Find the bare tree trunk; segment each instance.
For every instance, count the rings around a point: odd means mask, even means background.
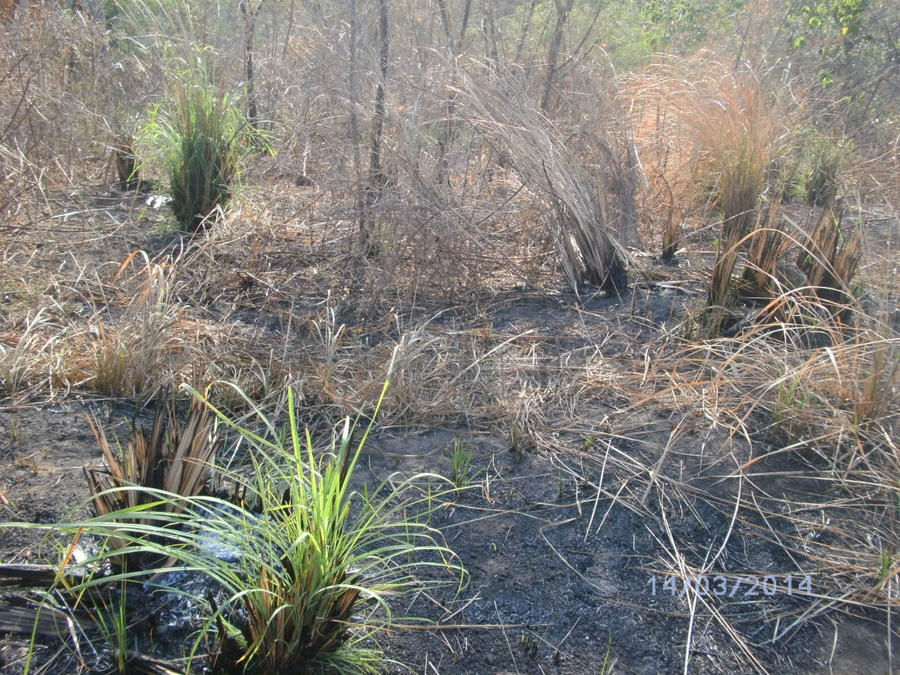
[[[259,118],[258,109],[255,94],[254,65],[253,60],[254,49],[253,44],[256,20],[264,0],[260,0],[254,8],[248,8],[247,0],[240,0],[239,5],[240,11],[244,20],[244,37],[246,81],[248,104],[248,122],[254,128],[258,128]]]
[[[530,4],[526,12],[517,44],[514,62],[517,64],[521,65],[521,59],[525,43],[530,31],[534,13],[538,0],[531,0]]]
[[[295,0],[291,0],[288,23],[282,51],[282,60],[286,59],[291,40],[294,21],[295,5]]]
[[[389,52],[389,25],[387,0],[379,0],[379,31],[380,49],[379,64],[381,76],[376,87],[375,104],[372,127],[369,175],[369,186],[373,191],[373,199],[377,197],[384,185],[385,179],[382,164],[381,144],[385,117],[385,88],[388,74]]]
[[[367,226],[366,201],[362,184],[362,167],[360,147],[359,121],[358,110],[359,105],[358,90],[358,53],[359,29],[358,0],[350,0],[350,42],[349,49],[350,127],[350,140],[353,151],[354,192],[356,200],[356,220],[360,241],[364,240],[364,233]]]
[[[596,46],[597,42],[588,42],[604,8],[604,4],[598,1],[596,10],[591,21],[586,28],[581,38],[572,50],[570,55],[563,64],[557,66],[557,73],[578,61],[587,59]]]
[[[559,0],[554,0],[557,14],[555,27],[548,53],[547,62],[547,72],[543,92],[540,103],[540,109],[542,113],[547,114],[549,106],[559,58],[559,53],[561,48],[568,16],[575,0],[566,0],[565,5]]]
[[[448,47],[451,54],[455,53],[454,36],[446,0],[437,0],[439,10],[442,24],[448,44]]]
[[[379,63],[380,77],[376,87],[375,100],[371,136],[370,159],[367,184],[365,190],[364,222],[360,234],[360,244],[363,255],[370,256],[377,254],[378,248],[372,237],[372,208],[382,194],[386,180],[382,164],[382,140],[384,123],[386,114],[385,101],[385,90],[388,72],[389,54],[389,21],[387,0],[379,0],[379,24],[378,33],[380,45]]]
[[[491,0],[482,0],[482,10],[483,14],[482,25],[482,30],[485,42],[485,52],[487,57],[491,64],[491,69],[496,69],[499,65],[500,57],[498,45],[498,40],[493,8]]]
[[[456,73],[457,61],[464,49],[465,35],[467,29],[471,7],[471,0],[466,0],[463,10],[463,14],[458,37],[454,36],[453,26],[449,14],[446,0],[437,0],[450,56],[452,60],[451,67],[455,70],[451,81],[456,84]],[[455,132],[454,120],[455,112],[456,93],[452,93],[445,104],[445,125],[439,143],[439,157],[436,175],[436,183],[449,183],[448,153],[452,145]]]

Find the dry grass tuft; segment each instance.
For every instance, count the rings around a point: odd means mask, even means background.
[[[779,268],[779,263],[787,252],[790,242],[786,235],[783,221],[778,218],[780,206],[778,200],[773,200],[767,209],[765,223],[756,227],[750,236],[747,261],[743,274],[743,280],[749,287],[744,292],[764,298],[768,298],[789,290]]]
[[[837,308],[835,312],[836,316],[847,316],[847,305],[853,302],[851,286],[862,257],[862,236],[860,227],[852,227],[849,232],[843,231],[840,212],[836,213],[830,205],[825,208],[809,234],[797,265],[806,275],[809,285],[817,296],[824,302],[831,303]]]
[[[23,399],[48,384],[53,372],[51,359],[46,362],[42,359],[52,351],[56,340],[47,308],[40,308],[35,313],[27,312],[18,331],[11,336],[11,344],[0,343],[0,389],[5,397]]]
[[[633,227],[630,217],[634,212],[634,196],[632,184],[627,176],[628,157],[617,156],[606,139],[591,134],[589,138],[573,137],[573,145],[596,148],[593,158],[596,175],[589,174],[584,163],[569,148],[563,132],[531,105],[526,91],[510,78],[488,86],[470,81],[464,85],[465,100],[472,110],[471,121],[499,146],[524,183],[545,205],[545,223],[555,239],[566,281],[577,294],[586,286],[598,288],[610,295],[621,294],[627,287],[626,254],[616,240],[617,235]]]
[[[622,96],[630,105],[635,138],[646,180],[644,219],[661,233],[661,247],[666,258],[674,252],[681,225],[714,209],[721,218],[723,228],[720,238],[723,262],[717,283],[727,275],[728,253],[735,242],[748,232],[757,218],[758,200],[769,187],[770,166],[786,147],[786,140],[800,107],[795,103],[789,108],[778,101],[765,77],[751,70],[735,71],[703,55],[693,60],[671,61],[625,78]],[[712,306],[723,298],[716,292],[711,299]]]
[[[188,419],[183,425],[179,423],[171,398],[167,396],[159,403],[151,432],[136,428],[130,441],[117,451],[113,449],[100,423],[96,419],[88,418],[102,452],[105,465],[103,469],[85,468],[84,472],[93,498],[93,506],[97,516],[102,517],[111,513],[135,510],[158,500],[158,495],[137,488],[148,488],[188,498],[204,494],[207,488],[217,443],[214,421],[208,407],[198,400],[192,400]],[[175,512],[180,509],[178,501],[166,501],[162,507],[165,512]],[[125,541],[114,541],[112,548],[117,549],[126,547]],[[136,523],[142,521],[138,515],[128,522]]]
[[[809,320],[815,301],[790,295],[779,298],[785,315],[760,322],[738,337],[719,339],[685,348],[679,359],[664,358],[659,365],[661,395],[668,399],[677,391],[686,411],[712,420],[729,430],[729,437],[746,439],[748,448],[760,448],[741,460],[723,477],[739,487],[724,502],[721,494],[703,497],[724,514],[737,514],[755,536],[777,544],[794,563],[793,574],[812,574],[815,593],[803,603],[788,610],[759,607],[752,618],[771,625],[774,642],[809,620],[834,609],[854,613],[863,607],[896,608],[898,577],[895,543],[900,533],[900,516],[895,509],[900,497],[900,449],[896,444],[898,368],[900,361],[900,338],[894,330],[871,319],[855,327],[833,325],[823,318],[820,341],[811,343]],[[686,575],[712,574],[699,567]],[[672,373],[680,375],[674,387]]]
[[[179,319],[176,306],[172,297],[172,269],[150,260],[146,253],[135,250],[120,266],[112,281],[117,282],[130,270],[130,275],[122,280],[121,297],[130,297],[126,302],[122,319],[111,329],[98,322],[95,336],[92,384],[97,391],[109,397],[126,397],[144,401],[154,398],[161,388],[172,382],[177,357],[183,348],[183,342],[176,333],[176,325]],[[135,269],[135,262],[143,260],[143,266]]]

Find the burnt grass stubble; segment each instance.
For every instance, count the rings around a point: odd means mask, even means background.
[[[674,593],[664,587],[669,531],[690,567],[699,569],[710,552],[723,548],[714,569],[732,574],[755,571],[795,572],[794,563],[751,516],[731,523],[735,481],[719,478],[729,472],[719,461],[723,447],[741,459],[750,456],[746,443],[722,431],[698,428],[678,438],[669,450],[656,482],[677,485],[678,499],[633,475],[624,494],[644,494],[644,499],[612,500],[594,489],[601,477],[603,444],[570,435],[571,454],[511,450],[505,429],[466,424],[464,418],[435,428],[379,428],[368,444],[354,480],[376,484],[391,471],[450,473],[448,449],[456,438],[468,440],[473,453],[470,483],[433,513],[431,519],[469,572],[469,583],[460,593],[452,586],[395,602],[395,613],[435,620],[433,628],[382,633],[378,639],[388,658],[422,673],[598,673],[606,664],[615,672],[654,673],[682,671],[689,629],[692,643],[689,671],[695,673],[754,672],[754,668],[722,627],[701,606],[692,623],[680,580]],[[149,411],[73,395],[52,405],[29,403],[0,408],[3,519],[49,523],[58,521],[88,495],[80,467],[99,464],[100,453],[84,413],[103,409],[106,422],[123,439],[127,433],[126,420],[136,416],[149,426]],[[473,318],[457,307],[434,322],[452,329],[460,322],[483,321],[499,335],[534,329],[543,339],[544,356],[559,357],[592,346],[583,338],[567,337],[567,327],[579,322],[593,334],[614,335],[601,346],[609,359],[653,338],[660,326],[685,310],[693,298],[670,289],[640,282],[622,298],[581,300],[560,287],[538,295],[509,291]],[[747,596],[744,587],[730,599],[707,598],[752,647],[754,655],[770,672],[889,672],[883,616],[862,609],[852,618],[837,613],[808,622],[774,645],[766,644],[775,614],[801,612],[805,600],[784,594]],[[130,601],[148,610],[134,629],[137,648],[164,659],[175,654],[196,625],[178,601],[134,588]],[[629,427],[645,429],[639,437],[611,437],[616,448],[652,467],[669,439],[671,410],[649,403]],[[94,245],[81,246],[80,255],[108,262],[112,248],[123,257],[136,247],[151,251],[172,244],[170,236],[118,228]],[[5,562],[35,562],[52,547],[30,532],[4,531],[0,540],[0,557]],[[262,341],[278,345],[280,319],[235,301],[227,311],[212,305],[208,313],[239,318],[259,331]],[[0,666],[9,674],[22,672],[24,648],[21,639],[7,635],[0,638]],[[758,491],[761,500],[774,495],[824,501],[812,485],[796,480]],[[598,421],[617,410],[616,401],[599,401],[581,415]],[[809,468],[783,455],[777,467],[762,465],[759,471]],[[62,657],[49,672],[69,672],[75,661]],[[617,467],[610,467],[603,484],[622,485]],[[37,651],[38,664],[60,646]],[[409,672],[386,661],[385,673]],[[45,265],[63,250],[44,253]],[[657,574],[656,594],[650,580]],[[340,318],[352,323],[352,312]]]

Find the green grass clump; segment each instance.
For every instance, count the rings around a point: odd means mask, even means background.
[[[101,570],[120,557],[166,562],[152,569],[135,569],[71,578],[63,573],[71,553],[66,554],[58,576],[66,580],[65,596],[77,605],[86,594],[92,597],[107,586],[136,578],[145,579],[171,569],[186,569],[209,577],[222,595],[188,598],[202,615],[196,641],[184,646],[187,671],[211,667],[215,672],[248,673],[305,672],[376,673],[383,658],[371,639],[380,630],[403,628],[403,621],[393,616],[388,597],[447,582],[447,571],[462,581],[464,573],[450,550],[438,542],[439,534],[427,525],[440,476],[429,474],[406,478],[391,474],[375,487],[351,487],[354,471],[372,425],[354,446],[354,428],[348,417],[324,450],[316,448],[309,432],[299,432],[294,397],[288,390],[288,428],[281,429],[247,398],[264,432],[260,435],[214,408],[202,394],[192,393],[251,448],[252,472],[216,467],[234,487],[233,500],[120,483],[92,496],[93,503],[123,504],[120,509],[99,509],[94,519],[56,524],[0,524],[33,529],[48,529],[107,542],[96,555],[82,561],[78,569]],[[109,634],[110,652],[125,655],[106,617],[113,616],[118,625],[130,625],[126,608],[121,613],[105,611],[103,626],[82,626],[84,632]],[[154,582],[158,590],[185,595],[184,591]],[[210,544],[230,552],[222,557],[210,554]],[[436,571],[420,579],[420,571]]]
[[[172,205],[177,222],[185,230],[194,232],[208,225],[216,212],[227,206],[240,182],[240,170],[249,135],[252,130],[243,117],[240,106],[226,91],[209,83],[206,76],[188,73],[175,78],[170,90],[170,98],[161,105],[155,122],[150,125],[151,134],[164,149],[164,161],[169,180]]]
[[[451,470],[450,480],[459,491],[467,486],[471,477],[471,465],[474,454],[470,443],[456,438],[453,443],[453,448],[449,455]]]
[[[437,543],[434,532],[419,520],[411,523],[409,514],[425,509],[429,499],[418,492],[422,477],[411,480],[389,479],[373,490],[352,491],[350,482],[368,433],[352,447],[353,428],[347,419],[326,453],[317,453],[308,431],[301,435],[297,427],[293,396],[288,392],[289,434],[270,433],[270,441],[221,417],[253,447],[254,479],[244,483],[246,504],[253,504],[253,515],[238,510],[215,527],[224,544],[241,552],[239,565],[221,566],[215,575],[231,595],[223,608],[214,608],[221,639],[220,656],[240,655],[236,662],[225,665],[228,669],[245,665],[253,672],[308,672],[312,669],[332,667],[343,673],[375,673],[381,656],[359,643],[380,627],[393,623],[386,598],[418,584],[411,575],[414,567],[433,565],[448,568],[451,552]],[[246,616],[231,623],[229,617]]]

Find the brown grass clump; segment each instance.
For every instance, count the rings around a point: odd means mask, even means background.
[[[739,337],[714,340],[686,348],[677,362],[664,358],[658,367],[666,373],[664,395],[668,398],[679,392],[684,405],[728,428],[732,437],[747,439],[749,448],[763,448],[738,463],[728,477],[745,483],[732,508],[756,524],[758,534],[780,544],[792,559],[809,561],[800,568],[815,576],[818,595],[776,632],[778,638],[807,619],[836,607],[849,612],[860,606],[895,607],[897,577],[895,545],[900,527],[895,508],[900,495],[900,449],[897,445],[897,389],[900,382],[900,338],[893,329],[871,317],[862,316],[855,328],[822,320],[816,341],[811,344],[809,318],[819,305],[817,300],[791,293],[780,297],[783,313],[759,321]]]
[[[0,393],[9,398],[26,398],[35,389],[45,385],[52,374],[52,356],[48,356],[52,349],[56,340],[48,310],[44,307],[27,314],[16,332],[9,336],[7,343],[0,342]]]
[[[647,187],[639,193],[644,240],[659,245],[667,260],[677,251],[681,226],[688,214],[687,206],[695,201],[695,188],[693,173],[695,139],[688,133],[687,120],[680,113],[679,101],[688,94],[687,84],[662,67],[625,75],[620,96],[627,104],[630,111],[630,122]]]
[[[574,135],[573,144],[583,149],[589,145],[597,148],[593,156],[595,175],[587,170],[587,165],[569,148],[562,131],[527,102],[529,94],[511,79],[476,87],[472,81],[464,88],[473,123],[500,146],[522,181],[544,204],[546,226],[555,238],[565,279],[577,294],[586,286],[598,288],[611,296],[621,293],[627,288],[626,255],[617,240],[619,234],[633,229],[634,200],[633,185],[627,176],[628,158],[616,155],[607,139],[582,130],[589,138]]]
[[[709,201],[719,210],[722,220],[722,229],[708,294],[708,308],[704,329],[707,335],[717,335],[724,326],[732,288],[731,279],[742,237],[748,233],[757,216],[757,204],[767,185],[767,169],[774,155],[777,136],[777,119],[759,79],[751,73],[742,73],[723,78],[717,82],[715,94],[703,102],[691,122],[697,141],[698,155],[695,169],[698,182],[710,188]]]
[[[178,422],[174,407],[169,397],[164,397],[157,410],[151,432],[136,427],[130,441],[116,451],[110,443],[102,426],[96,419],[88,418],[103,455],[104,469],[88,468],[83,469],[93,497],[93,506],[97,516],[134,509],[158,500],[158,495],[140,488],[163,491],[171,495],[191,497],[206,493],[217,441],[212,416],[208,407],[198,400],[192,401],[188,419],[183,425]],[[170,500],[161,507],[168,512],[179,511],[179,502]],[[113,541],[113,549],[125,547],[124,541]],[[140,516],[135,515],[133,522],[140,522]]]
[[[836,213],[829,203],[809,233],[798,261],[798,267],[805,273],[810,286],[815,294],[822,300],[834,304],[837,315],[847,316],[846,305],[853,300],[850,290],[862,256],[862,236],[860,227],[854,227],[846,231],[842,231],[842,220],[840,212]]]
[[[697,184],[710,190],[707,200],[720,211],[724,227],[745,234],[755,219],[758,200],[767,187],[767,169],[780,150],[785,134],[790,128],[790,116],[782,110],[764,79],[751,70],[698,79],[694,86],[693,107],[688,110],[686,124],[693,137],[695,152],[694,176]]]
[[[764,224],[761,213],[753,231],[733,242],[727,251],[718,252],[714,268],[704,326],[708,335],[733,334],[749,325],[784,321],[795,325],[797,331],[805,324],[807,337],[814,341],[831,340],[830,330],[849,324],[862,309],[859,305],[860,287],[854,283],[862,255],[862,232],[858,226],[842,228],[840,215],[829,207],[811,221],[808,232],[796,227],[788,228],[787,221],[779,217],[780,205],[774,200],[769,206]],[[738,259],[738,249],[748,242],[748,251],[741,281],[731,278]],[[764,305],[761,309],[745,308],[743,315],[728,306],[736,304],[738,293],[745,302]],[[718,305],[711,304],[714,297],[720,299]],[[844,338],[839,334],[835,339],[840,341]]]
[[[690,216],[713,209],[720,215],[723,227],[720,239],[723,254],[722,277],[728,264],[728,253],[735,241],[748,232],[755,220],[758,200],[768,187],[768,168],[780,152],[795,113],[782,107],[764,77],[751,70],[732,71],[709,57],[671,63],[626,78],[622,96],[631,106],[635,138],[648,186],[646,210],[653,228],[661,231],[661,247],[667,257],[673,252],[681,223]]]
[[[743,281],[749,285],[748,292],[766,298],[779,294],[786,288],[779,272],[778,265],[787,251],[791,241],[786,237],[783,221],[778,218],[780,203],[774,199],[767,210],[764,224],[757,226],[751,234],[748,250],[748,258],[743,274]]]
[[[177,368],[172,359],[182,347],[182,342],[174,332],[178,319],[176,306],[171,295],[171,270],[162,265],[151,262],[146,253],[135,250],[121,265],[113,278],[114,283],[141,258],[145,264],[128,278],[123,292],[132,294],[125,307],[123,319],[118,322],[115,330],[98,323],[96,330],[92,384],[98,392],[111,397],[125,396],[141,400],[152,399],[164,385],[170,384],[173,370]]]

